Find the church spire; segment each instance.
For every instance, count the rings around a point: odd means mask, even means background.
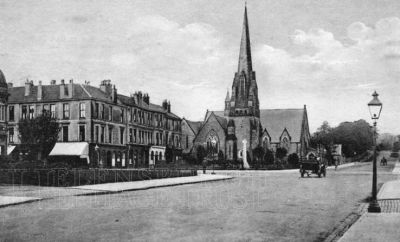
[[[238,73],[240,73],[243,71],[247,74],[251,73],[252,69],[251,48],[250,43],[250,39],[248,23],[247,12],[247,6],[245,5],[244,17],[243,24],[242,34],[240,48],[239,58],[238,69]]]

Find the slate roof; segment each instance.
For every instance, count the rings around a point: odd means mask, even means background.
[[[37,102],[37,94],[38,86],[33,84],[30,88],[30,94],[27,96],[25,96],[25,86],[13,87],[8,89],[9,95],[10,93],[9,99],[9,103],[35,102]],[[60,85],[42,85],[42,101],[40,102],[47,101],[60,101]],[[89,99],[90,97],[87,92],[85,92],[79,84],[73,84],[73,95],[72,99]],[[68,88],[68,84],[67,83],[64,88]],[[104,92],[101,96],[105,96]]]
[[[280,137],[286,127],[288,132],[291,137],[291,142],[300,142],[304,112],[304,109],[265,109],[260,111],[260,119],[262,128],[267,130],[271,138],[271,142],[280,142]]]
[[[25,86],[13,87],[8,89],[9,94],[10,94],[8,102],[11,103],[38,102],[51,102],[60,101],[60,85],[59,84],[55,85],[42,85],[42,100],[40,101],[37,100],[37,94],[38,86],[33,84],[30,88],[30,94],[27,96],[25,96]],[[112,98],[100,89],[100,88],[88,85],[77,84],[73,83],[73,94],[72,98],[66,100],[92,99],[110,102]],[[172,113],[168,113],[159,105],[154,104],[150,103],[147,109],[151,111],[161,112],[165,114],[171,118],[180,119],[180,117]],[[126,105],[137,106],[133,100],[129,97],[124,95],[118,94],[118,100],[122,103]],[[64,85],[67,90],[69,84],[68,83]],[[0,87],[1,85],[1,72],[0,70]]]
[[[199,121],[195,122],[195,121],[186,120],[187,123],[190,127],[195,133],[196,134],[200,131],[201,125],[202,127],[203,122]]]
[[[204,121],[206,121],[208,119],[212,112],[215,112],[213,113],[217,116],[224,117],[224,111],[211,111],[207,110],[206,115]]]
[[[260,112],[260,120],[263,130],[266,129],[271,138],[271,142],[280,142],[280,138],[285,128],[286,128],[288,132],[291,137],[291,142],[300,142],[304,112],[304,109],[261,109]],[[224,111],[207,111],[205,119],[206,121],[212,112],[219,118],[219,121],[223,119],[225,120],[225,129],[226,127],[228,117],[224,117]]]

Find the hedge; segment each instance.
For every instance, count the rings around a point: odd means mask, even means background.
[[[63,187],[74,186],[98,184],[105,183],[124,182],[146,180],[168,178],[176,177],[195,176],[197,175],[197,170],[157,169],[67,169],[63,168],[61,169],[0,169],[0,183],[7,184],[16,184],[31,185]]]

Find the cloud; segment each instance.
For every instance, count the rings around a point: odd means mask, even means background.
[[[336,123],[346,120],[352,120],[369,117],[365,115],[365,105],[370,99],[369,95],[375,88],[382,95],[382,99],[391,104],[398,103],[400,99],[396,91],[400,74],[399,68],[400,62],[400,19],[393,17],[379,20],[373,27],[369,27],[363,23],[357,21],[347,27],[347,38],[355,42],[348,44],[344,44],[337,40],[332,33],[322,29],[312,29],[308,31],[296,30],[291,37],[294,48],[302,49],[311,47],[315,50],[312,54],[294,55],[284,50],[267,45],[257,46],[255,56],[256,62],[263,66],[257,69],[266,69],[266,77],[269,83],[260,87],[260,92],[273,91],[272,95],[279,104],[283,106],[293,105],[299,107],[302,103],[309,104],[311,124],[313,130],[325,120]],[[396,129],[396,118],[387,116],[384,121],[387,129]],[[260,103],[271,103],[270,97],[260,96]],[[396,112],[393,106],[387,105],[388,112]],[[313,112],[319,116],[312,116]]]

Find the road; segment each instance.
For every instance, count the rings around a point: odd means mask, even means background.
[[[314,176],[307,178],[300,178],[299,173],[287,172],[240,172],[231,180],[153,189],[115,194],[91,196],[63,196],[38,202],[9,207],[0,208],[0,238],[7,240],[52,241],[56,240],[87,241],[224,241],[321,241],[370,195],[372,175],[370,163],[364,165],[332,171],[328,171],[327,178],[318,178]],[[389,165],[378,169],[378,183],[396,179],[390,172],[395,162],[389,160]]]

